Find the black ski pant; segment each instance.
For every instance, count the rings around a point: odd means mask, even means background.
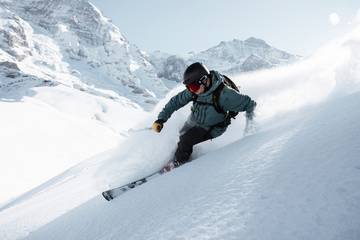
[[[179,140],[177,149],[175,153],[175,160],[177,164],[181,165],[189,161],[191,155],[193,151],[193,146],[199,143],[203,142],[212,138],[210,134],[210,131],[203,128],[196,126],[188,128],[186,124],[180,132],[180,138]]]

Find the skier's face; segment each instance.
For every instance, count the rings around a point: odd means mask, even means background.
[[[205,85],[202,84],[199,89],[195,92],[194,93],[198,95],[204,93],[205,89]]]
[[[197,82],[192,83],[186,86],[190,92],[191,91],[193,93],[198,95],[204,93],[205,91],[205,86],[206,84],[207,86],[209,81],[207,76],[203,76],[205,77]]]

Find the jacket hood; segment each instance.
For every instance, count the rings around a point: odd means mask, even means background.
[[[222,83],[223,79],[223,78],[219,72],[213,70],[211,71],[210,72],[210,76],[212,83],[211,87],[205,92],[201,94],[198,95],[200,96],[206,96],[212,94],[217,87]]]

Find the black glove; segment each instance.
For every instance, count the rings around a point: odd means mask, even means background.
[[[161,119],[156,120],[153,124],[152,127],[153,130],[159,133],[159,131],[160,133],[163,127],[163,125],[165,121]]]

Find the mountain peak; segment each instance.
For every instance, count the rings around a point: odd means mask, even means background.
[[[247,38],[244,42],[245,44],[250,45],[258,46],[271,47],[271,46],[267,44],[264,40],[258,38],[252,37]]]
[[[298,57],[278,49],[271,46],[261,39],[253,37],[250,37],[245,40],[234,39],[229,41],[222,41],[214,47],[208,49],[192,56],[190,61],[202,61],[211,68],[226,73],[242,72],[244,68],[243,62],[246,66],[246,71],[272,67],[297,61]]]

